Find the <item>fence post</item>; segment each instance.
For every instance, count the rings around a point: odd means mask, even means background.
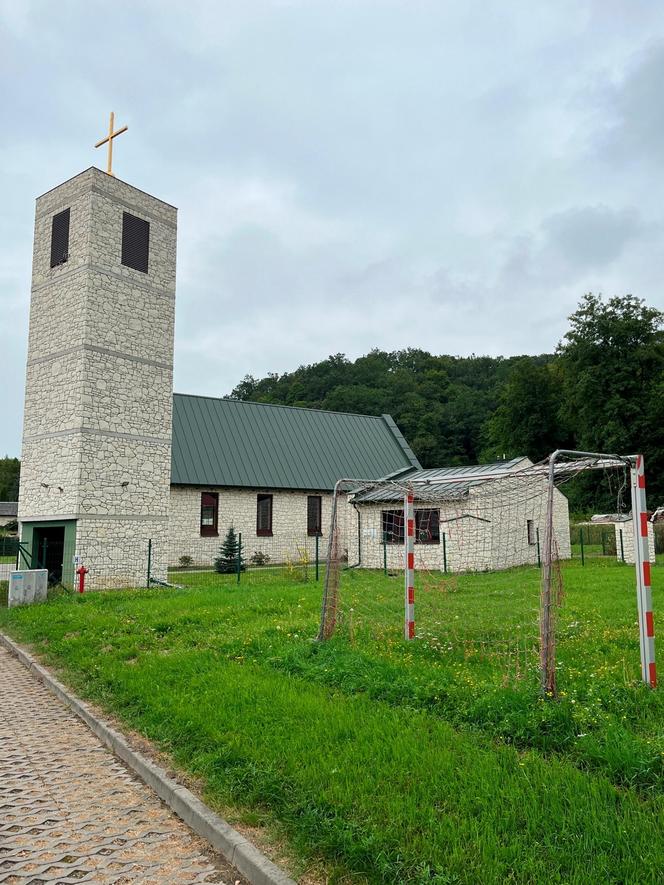
[[[151,571],[152,549],[152,539],[148,539],[148,548],[147,571],[147,582],[146,586],[149,590],[151,579]]]
[[[442,534],[443,556],[443,561],[444,573],[447,573],[447,563],[446,540],[446,534],[444,531]]]
[[[384,574],[386,577],[388,573],[387,566],[387,532],[383,532],[383,566]]]
[[[581,563],[583,567],[585,565],[584,546],[583,527],[580,527],[580,541],[581,559]]]
[[[537,557],[538,568],[542,569],[541,568],[541,557],[540,538],[539,527],[537,527],[536,530]]]
[[[319,580],[319,535],[320,534],[316,533],[315,540],[315,579],[317,583]]]
[[[602,552],[602,556],[606,555],[606,544],[605,546],[606,538],[606,534],[604,530],[602,530],[601,532]]]
[[[620,547],[621,559],[624,564],[625,561],[624,549],[623,536],[623,530],[619,528]]]
[[[240,584],[241,572],[241,562],[242,540],[242,535],[241,531],[238,536],[237,560],[236,565],[237,583]]]

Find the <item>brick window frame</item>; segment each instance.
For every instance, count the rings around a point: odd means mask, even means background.
[[[322,495],[309,495],[307,498],[307,532],[308,536],[322,536]]]
[[[271,537],[273,534],[273,495],[266,493],[258,493],[257,497],[256,522],[256,535],[259,537]]]
[[[218,537],[218,493],[208,492],[201,493],[200,512],[200,535],[203,537]]]

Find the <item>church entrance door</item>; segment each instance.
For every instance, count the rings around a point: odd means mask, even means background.
[[[32,547],[33,559],[33,568],[46,568],[48,572],[48,579],[49,585],[61,583],[63,572],[63,565],[65,534],[64,526],[34,527],[33,534],[33,543]]]

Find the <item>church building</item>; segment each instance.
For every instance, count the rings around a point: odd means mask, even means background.
[[[93,167],[37,198],[36,210],[19,507],[21,541],[32,566],[46,564],[54,579],[72,580],[74,563],[82,562],[90,571],[90,585],[145,584],[145,550],[150,546],[150,574],[162,581],[182,557],[209,564],[230,524],[243,533],[244,549],[251,555],[283,561],[288,540],[301,537],[306,544],[325,534],[333,485],[340,478],[375,479],[421,466],[390,416],[373,417],[173,394],[173,368],[177,211],[173,206]]]

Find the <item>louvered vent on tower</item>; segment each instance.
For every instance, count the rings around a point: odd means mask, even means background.
[[[64,263],[68,260],[70,216],[70,209],[68,208],[53,216],[52,223],[51,249],[50,266],[52,268]]]
[[[124,211],[123,216],[122,241],[122,249],[121,264],[145,273],[148,273],[149,242],[150,224],[144,220]]]

